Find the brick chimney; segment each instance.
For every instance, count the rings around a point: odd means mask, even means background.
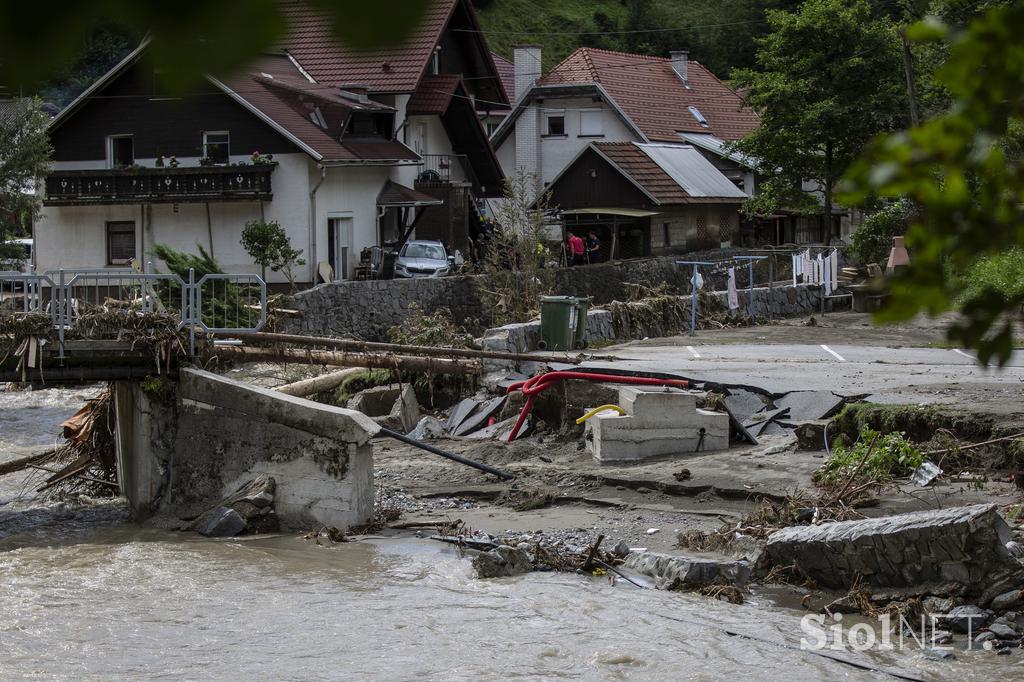
[[[691,87],[690,86],[688,75],[688,50],[678,50],[670,52],[673,70],[687,88]]]
[[[514,49],[514,99],[517,101],[534,85],[541,75],[541,45],[516,45]]]

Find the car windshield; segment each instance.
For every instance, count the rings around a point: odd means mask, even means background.
[[[407,244],[402,251],[401,256],[405,258],[412,258],[438,260],[446,260],[445,251],[440,245],[422,244]]]

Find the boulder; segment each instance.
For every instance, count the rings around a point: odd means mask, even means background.
[[[846,590],[858,580],[875,587],[906,588],[920,587],[925,595],[929,585],[951,584],[962,590],[965,596],[980,595],[982,605],[1024,579],[1021,564],[1006,551],[1009,528],[992,503],[813,526],[794,526],[777,531],[768,537],[766,547],[767,556],[774,565],[797,565],[801,573],[823,587]]]
[[[420,408],[412,384],[402,383],[403,384],[376,386],[359,392],[347,402],[347,409],[359,411],[371,418],[382,427],[403,433],[410,431],[416,426],[420,413]]]
[[[1017,608],[1024,605],[1024,589],[1015,589],[996,596],[992,601],[990,607],[997,612],[1002,612]]]
[[[275,532],[279,530],[280,525],[273,506],[276,484],[272,477],[262,474],[243,485],[212,508],[199,516],[190,527],[203,535],[211,537],[231,537],[243,533],[258,533]]]
[[[961,633],[976,632],[990,622],[993,616],[991,612],[974,605],[965,605],[951,608],[942,620],[955,632]]]
[[[502,545],[492,550],[478,554],[473,560],[473,565],[480,578],[510,577],[523,574],[532,571],[532,566],[528,554],[525,550]]]
[[[230,507],[219,506],[202,515],[195,526],[195,530],[206,537],[234,537],[246,529],[247,522],[239,513]]]
[[[627,558],[624,566],[655,579],[656,588],[669,590],[690,588],[724,582],[742,585],[749,580],[751,573],[751,564],[742,558],[738,560],[661,554],[652,552],[633,552]]]

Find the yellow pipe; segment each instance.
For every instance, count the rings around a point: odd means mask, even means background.
[[[591,410],[576,420],[577,425],[582,424],[599,412],[606,410],[612,410],[616,411],[621,415],[625,415],[626,411],[622,408],[613,404],[606,404]]]

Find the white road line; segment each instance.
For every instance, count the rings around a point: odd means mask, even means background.
[[[693,359],[700,359],[701,357],[699,353],[697,352],[693,346],[686,346],[687,350],[692,354]]]
[[[969,354],[959,349],[953,349],[954,352],[967,358],[968,358],[973,361],[976,361],[976,358]]]
[[[833,356],[841,362],[846,362],[845,358],[824,344],[821,344],[821,348]]]

